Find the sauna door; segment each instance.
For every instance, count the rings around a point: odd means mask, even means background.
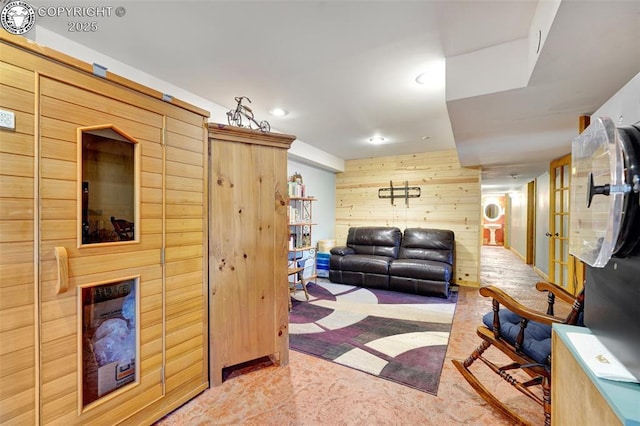
[[[73,424],[81,423],[116,424],[163,396],[163,266],[161,262],[163,243],[163,148],[161,142],[163,116],[41,75],[38,160],[40,175],[37,180],[40,263],[39,267],[40,423]]]

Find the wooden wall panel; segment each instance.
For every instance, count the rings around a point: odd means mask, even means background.
[[[16,131],[0,129],[0,262],[0,350],[0,424],[35,424],[37,416],[36,361],[36,315],[34,303],[35,291],[34,248],[35,244],[34,211],[35,130],[34,126],[35,100],[35,79],[33,71],[13,65],[10,57],[2,55],[0,62],[0,109],[15,112]]]
[[[201,334],[207,327],[206,323],[208,304],[206,288],[202,285],[203,281],[208,282],[205,263],[207,222],[205,201],[206,179],[206,146],[203,142],[207,136],[203,121],[184,120],[168,117],[166,121],[165,206],[165,231],[166,313],[167,339],[165,345],[168,356],[165,372],[165,384],[167,393],[174,391],[186,382],[195,381],[206,382],[208,378],[208,346],[205,338],[200,341],[200,345],[190,346],[181,346],[182,341],[176,342],[175,333],[181,334],[183,330],[178,326],[186,320],[195,319],[200,325]],[[190,234],[193,238],[180,238],[185,234]]]
[[[481,205],[480,170],[461,167],[455,150],[354,160],[345,161],[345,172],[336,174],[336,244],[345,244],[349,226],[396,226],[403,230],[408,227],[449,229],[454,231],[456,239],[456,259],[454,279],[457,284],[479,286],[479,268]],[[390,180],[395,187],[403,186],[406,180],[409,187],[418,186],[422,195],[418,198],[410,198],[407,206],[402,198],[396,200],[392,206],[389,199],[378,199],[378,189],[390,187]]]

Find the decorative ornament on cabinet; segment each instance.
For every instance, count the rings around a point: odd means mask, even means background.
[[[254,129],[254,127],[264,132],[270,132],[270,124],[265,120],[258,122],[255,119],[252,109],[248,106],[242,104],[242,102],[245,98],[251,104],[251,100],[245,96],[235,97],[236,104],[236,108],[227,112],[227,117],[229,125],[244,128]],[[245,127],[242,122],[244,117],[249,122]]]

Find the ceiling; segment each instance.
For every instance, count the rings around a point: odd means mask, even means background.
[[[546,25],[537,1],[508,0],[486,1],[310,1],[132,1],[108,3],[126,8],[124,17],[96,18],[99,31],[83,33],[68,32],[70,19],[62,17],[37,17],[39,25],[226,108],[233,108],[235,96],[249,96],[257,120],[268,120],[277,131],[296,135],[303,142],[345,160],[351,159],[404,154],[456,148],[462,165],[483,167],[483,190],[503,192],[526,183],[547,170],[549,161],[570,152],[570,141],[577,133],[578,117],[596,110],[640,70],[640,1],[563,1]],[[532,62],[526,57],[532,42],[537,43],[538,25],[542,32],[542,49]],[[290,111],[286,117],[272,117],[268,111],[276,106]],[[416,75],[430,71],[430,85],[416,84]],[[373,145],[367,140],[376,134],[386,138],[383,144]],[[37,0],[31,3],[46,7],[55,3]],[[73,1],[73,5],[94,5],[98,2]],[[222,114],[211,116],[216,121],[227,120]],[[546,8],[558,2],[544,1]],[[56,6],[70,3],[55,1]]]

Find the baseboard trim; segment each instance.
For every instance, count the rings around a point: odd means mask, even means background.
[[[549,281],[549,278],[547,274],[546,274],[541,270],[535,266],[533,266],[533,270],[545,281]]]

